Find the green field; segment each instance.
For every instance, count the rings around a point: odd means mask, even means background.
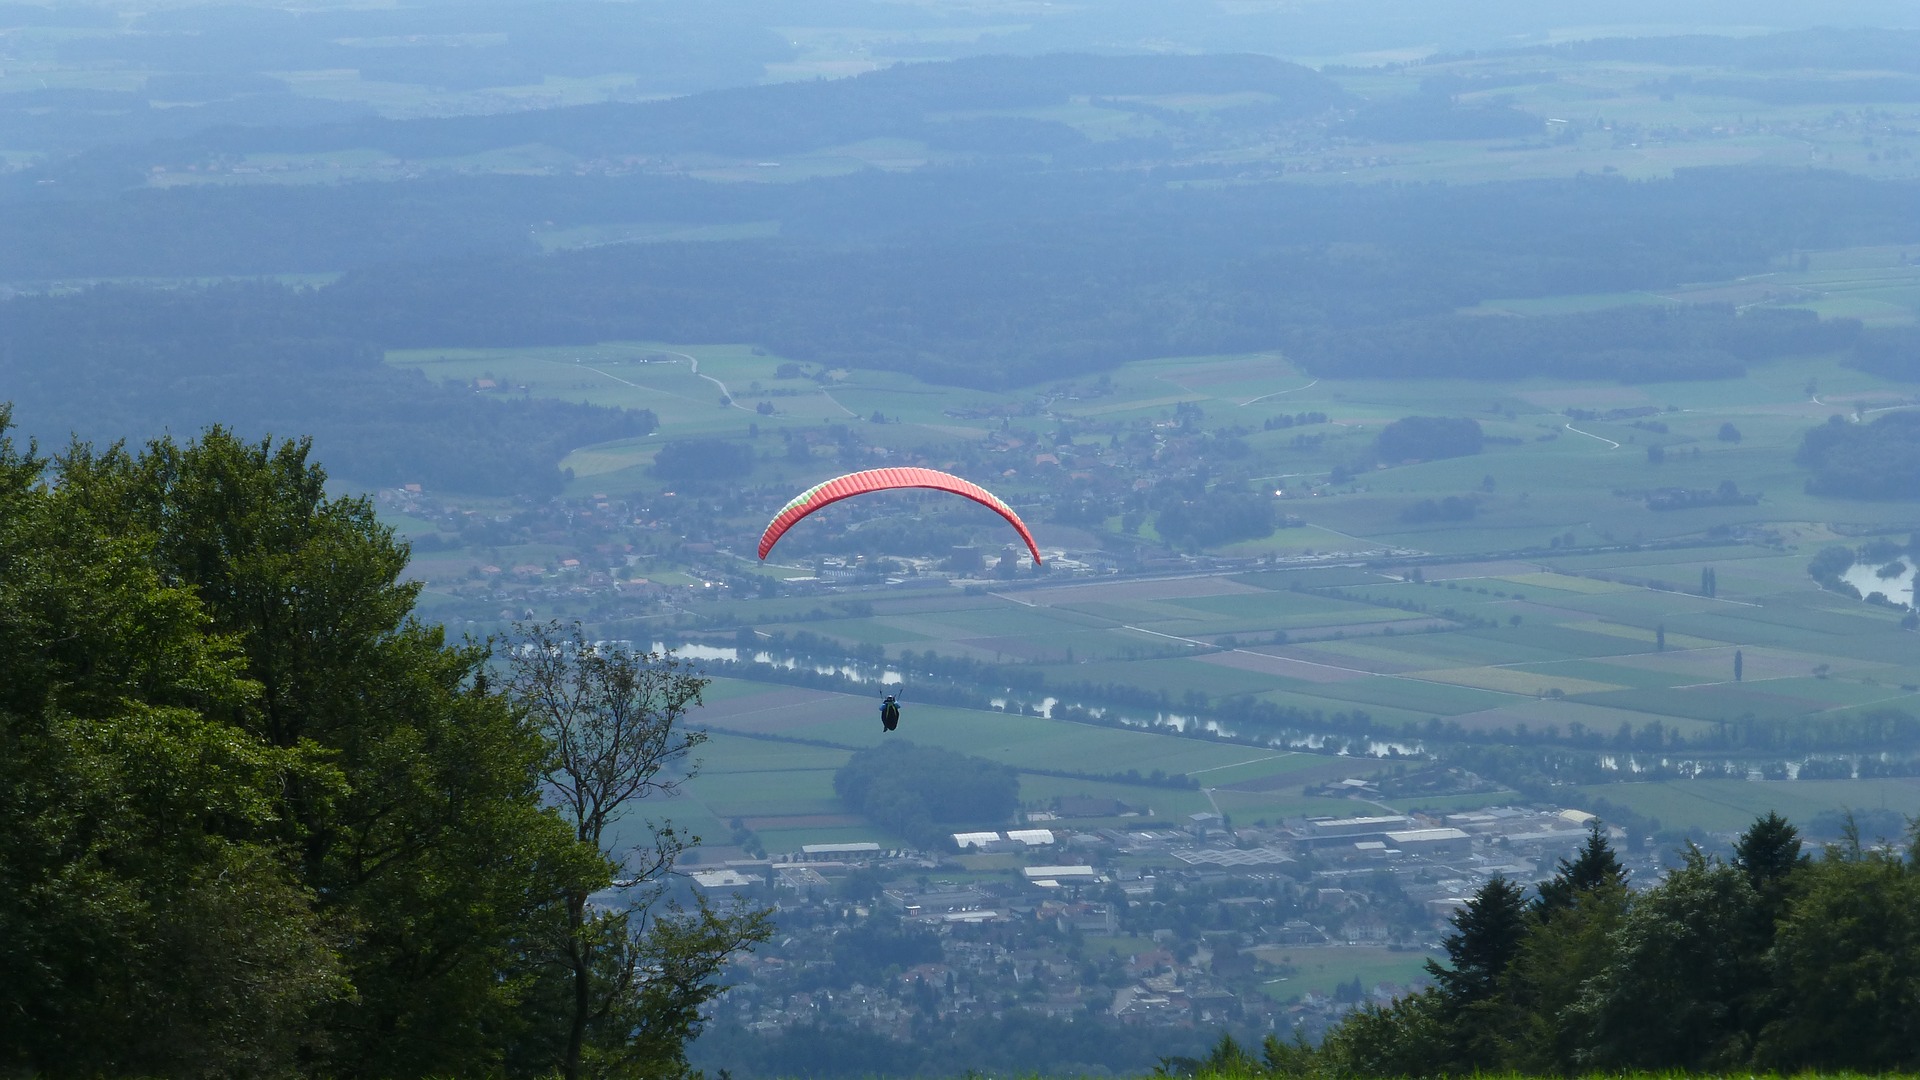
[[[1905,815],[1920,814],[1920,779],[1760,781],[1704,780],[1682,783],[1635,783],[1595,786],[1583,790],[1655,818],[1668,827],[1695,826],[1713,831],[1734,832],[1748,827],[1755,819],[1773,810],[1792,820],[1804,822],[1822,812],[1837,810],[1889,809]]]
[[[1059,795],[1090,795],[1112,798],[1156,817],[1178,818],[1213,808],[1206,791],[1046,775],[1025,771],[1036,768],[1104,775],[1134,771],[1190,775],[1207,788],[1254,783],[1264,791],[1215,790],[1222,809],[1248,819],[1308,812],[1351,813],[1351,801],[1302,797],[1302,787],[1332,778],[1368,775],[1381,766],[1372,761],[1204,742],[1156,732],[1126,731],[1034,717],[929,706],[911,706],[900,732],[915,741],[988,757],[1021,771],[1020,798],[1029,808],[1044,809]],[[713,735],[701,749],[702,769],[680,798],[664,805],[711,839],[729,834],[721,825],[738,817],[773,851],[849,839],[888,839],[849,815],[833,794],[832,774],[856,749],[877,745],[881,734],[872,719],[870,698],[790,689],[723,678],[713,685],[723,691],[699,717]],[[831,747],[749,737],[745,733],[833,742]]]
[[[1416,951],[1399,951],[1382,947],[1273,945],[1256,950],[1257,959],[1284,974],[1268,975],[1263,985],[1265,992],[1279,1000],[1291,1000],[1307,993],[1325,995],[1331,993],[1337,984],[1359,977],[1364,985],[1369,987],[1382,983],[1408,984],[1422,977],[1427,954]]]
[[[1307,523],[1215,555],[1344,561],[1347,565],[1260,561],[1217,574],[1024,581],[965,592],[944,584],[863,594],[857,610],[835,595],[706,601],[687,611],[709,625],[816,634],[848,652],[878,648],[889,663],[925,654],[1032,671],[1049,689],[1011,697],[1021,704],[1127,689],[1134,721],[1240,701],[1276,708],[1289,731],[1364,712],[1378,730],[1429,732],[1436,717],[1475,737],[1659,730],[1698,740],[1743,717],[1824,725],[1877,709],[1919,707],[1920,652],[1894,612],[1817,590],[1805,572],[1813,551],[1866,530],[1903,539],[1920,521],[1907,507],[1811,497],[1792,458],[1802,433],[1837,412],[1907,400],[1913,390],[1819,356],[1755,366],[1741,379],[1628,386],[1603,382],[1313,379],[1276,352],[1157,359],[1123,365],[1103,380],[999,392],[939,386],[898,374],[795,364],[747,344],[616,342],[602,345],[395,351],[389,362],[491,392],[650,408],[661,422],[655,435],[574,451],[572,491],[644,503],[664,488],[648,466],[665,441],[698,436],[740,440],[754,449],[752,486],[793,491],[847,468],[818,436],[843,423],[888,460],[981,460],[1002,474],[994,486],[1017,505],[1038,508],[1068,478],[1031,467],[1046,440],[1095,457],[1123,437],[1155,437],[1194,407],[1209,429],[1242,432],[1250,453],[1231,473]],[[915,706],[908,736],[1030,767],[1180,772],[1224,763],[1207,744],[991,713]],[[707,822],[745,816],[807,820],[834,812],[828,764],[749,772],[728,764],[750,739],[717,743],[694,793]],[[1896,250],[1819,251],[1777,275],[1794,302],[1920,303],[1920,287]],[[1364,450],[1382,424],[1413,413],[1475,417],[1497,441],[1476,455],[1375,470],[1336,485],[1331,470]],[[758,714],[715,700],[713,727],[869,745],[873,735],[865,701],[803,695]],[[569,553],[558,544],[513,550],[431,552],[416,565],[433,581],[457,581],[479,562],[552,564]],[[1129,537],[1119,516],[1065,530],[1033,514],[1042,545],[1109,551],[1155,535],[1150,517]],[[1760,495],[1758,504],[1653,511],[1644,496],[1656,487],[1716,488],[1723,480]],[[1298,791],[1228,792],[1236,815],[1269,816],[1320,808]],[[1410,523],[1403,514],[1420,499],[1470,495],[1477,511],[1469,521]],[[1519,318],[1636,297],[1566,298],[1494,305]],[[1704,282],[1659,302],[1693,303],[1764,287],[1753,282]],[[1651,409],[1664,434],[1619,419],[1570,420],[1564,410]],[[658,582],[702,584],[669,560],[650,559],[635,570]],[[781,579],[814,573],[806,557],[766,572],[749,554],[728,566]],[[842,836],[849,824],[815,823],[760,831],[764,837]],[[1360,564],[1391,549],[1428,553],[1416,583],[1405,564]],[[980,518],[975,544],[991,551],[1006,538],[990,515]],[[910,521],[930,504],[902,497],[883,520]],[[394,516],[406,536],[434,535],[434,521]],[[844,504],[824,512],[823,526],[844,529],[857,520]],[[1267,422],[1324,412],[1328,423],[1267,429]],[[1046,421],[1030,414],[1032,394],[1056,394]],[[725,526],[747,539],[761,522],[746,516]],[[1706,569],[1718,575],[1716,596],[1697,595]],[[810,453],[787,453],[788,438],[816,439]],[[1664,464],[1648,463],[1649,441],[1669,447]],[[1728,422],[1742,434],[1737,444],[1717,438]]]

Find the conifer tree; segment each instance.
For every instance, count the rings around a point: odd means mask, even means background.
[[[1764,817],[1756,820],[1735,843],[1733,865],[1745,873],[1750,884],[1763,899],[1769,901],[1771,914],[1777,915],[1786,881],[1793,873],[1807,865],[1808,857],[1802,853],[1802,843],[1797,829],[1776,812],[1771,811]]]
[[[1579,895],[1605,888],[1624,889],[1629,875],[1613,852],[1604,826],[1597,818],[1589,822],[1587,838],[1573,860],[1561,859],[1554,877],[1538,885],[1532,911],[1543,920],[1572,907]]]

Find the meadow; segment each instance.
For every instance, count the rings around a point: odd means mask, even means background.
[[[1183,821],[1190,814],[1219,809],[1247,822],[1301,813],[1358,813],[1350,800],[1304,795],[1304,789],[1334,779],[1371,776],[1384,766],[1378,761],[1193,740],[1158,731],[1134,731],[1003,712],[912,704],[896,737],[990,758],[1019,772],[1021,804],[1030,811],[1045,811],[1061,796],[1112,798],[1132,808],[1126,817],[1074,819],[1073,827],[1095,827],[1147,820]],[[796,850],[801,844],[861,841],[902,842],[847,812],[833,793],[832,775],[855,751],[877,745],[882,737],[871,696],[790,688],[723,677],[715,679],[699,719],[711,736],[699,751],[700,767],[681,795],[658,806],[658,814],[706,838],[707,859],[737,854],[726,842],[737,821],[772,851]],[[1099,775],[1160,772],[1194,778],[1203,787],[1187,789],[1038,773],[1034,769]]]

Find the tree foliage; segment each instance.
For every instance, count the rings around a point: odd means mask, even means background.
[[[1806,489],[1815,494],[1871,499],[1920,499],[1920,412],[1890,412],[1866,424],[1849,424],[1836,415],[1826,425],[1807,431],[1794,461],[1811,472]]]
[[[1470,418],[1459,418],[1424,416],[1409,416],[1394,421],[1382,428],[1374,443],[1375,455],[1384,463],[1395,464],[1408,460],[1427,460],[1463,456],[1479,453],[1483,445],[1483,435],[1478,422]]]
[[[545,1007],[558,980],[545,941],[564,920],[568,897],[610,881],[608,866],[540,797],[551,740],[485,684],[487,649],[449,643],[411,616],[417,586],[401,579],[407,553],[360,498],[330,498],[304,443],[248,443],[216,428],[189,445],[162,440],[137,453],[75,445],[51,463],[10,443],[0,411],[0,969],[0,1068],[50,1076],[294,1074],[416,1076],[547,1072],[530,1053],[567,1015]],[[690,917],[652,939],[649,970],[690,978],[696,1006],[715,958],[746,942]]]
[[[879,747],[857,753],[834,775],[834,789],[844,802],[876,822],[927,850],[951,848],[945,834],[955,828],[1000,824],[1015,810],[1018,794],[1018,774],[1004,765],[943,749],[919,746],[907,741],[891,741]]]
[[[1384,1007],[1363,1007],[1332,1029],[1319,1049],[1289,1062],[1286,1075],[1317,1072],[1350,1077],[1444,1076],[1510,1071],[1539,1076],[1636,1070],[1899,1072],[1920,1067],[1920,871],[1913,848],[1865,847],[1853,827],[1818,860],[1806,859],[1794,826],[1770,813],[1738,839],[1732,864],[1689,848],[1684,865],[1650,888],[1631,893],[1603,832],[1595,828],[1575,859],[1565,861],[1529,907],[1519,887],[1496,877],[1455,918],[1455,930],[1446,940],[1447,965],[1432,964],[1435,987]]]

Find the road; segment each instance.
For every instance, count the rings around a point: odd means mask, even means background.
[[[754,411],[738,404],[728,387],[719,379],[709,375],[702,375],[699,371],[699,362],[697,358],[689,354],[670,350],[660,350],[666,355],[682,357],[689,361],[691,373],[711,383],[721,391],[728,406],[746,412]]]
[[[1565,425],[1566,429],[1573,432],[1608,444],[1610,448],[1618,448],[1623,444],[1576,428],[1570,422]]]

